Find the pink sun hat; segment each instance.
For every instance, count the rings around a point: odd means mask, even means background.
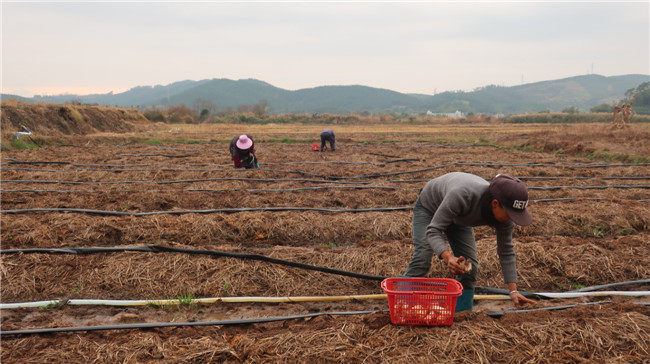
[[[248,149],[252,146],[253,142],[248,136],[244,135],[240,135],[238,140],[236,143],[236,145],[238,148],[243,150]]]

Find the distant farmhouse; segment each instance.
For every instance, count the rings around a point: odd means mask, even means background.
[[[454,118],[461,118],[466,117],[464,113],[457,110],[453,113],[436,113],[432,112],[428,109],[426,115],[429,116],[443,117]]]

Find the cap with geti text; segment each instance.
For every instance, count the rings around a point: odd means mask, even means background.
[[[497,174],[491,181],[489,187],[489,191],[507,213],[512,221],[521,226],[526,226],[532,224],[532,216],[530,212],[527,208],[529,202],[527,186],[518,178],[503,174]]]

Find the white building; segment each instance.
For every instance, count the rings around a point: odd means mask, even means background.
[[[428,110],[426,114],[428,116],[446,117],[451,118],[461,118],[465,117],[465,114],[457,110],[456,111],[455,113],[434,113]]]

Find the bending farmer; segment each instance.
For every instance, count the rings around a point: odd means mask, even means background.
[[[326,129],[322,131],[320,135],[321,141],[320,151],[322,152],[326,150],[326,141],[329,141],[330,146],[332,152],[335,151],[335,135],[333,131],[329,129]]]
[[[433,255],[444,260],[451,274],[455,275],[463,286],[463,291],[457,302],[456,311],[471,310],[473,306],[474,288],[479,270],[476,243],[473,231],[474,226],[488,225],[495,228],[497,239],[497,249],[504,279],[510,292],[510,297],[514,304],[536,303],[517,292],[516,259],[512,237],[515,224],[526,226],[532,222],[532,217],[528,209],[528,189],[521,180],[507,175],[500,174],[493,178],[490,183],[476,175],[460,172],[452,172],[429,181],[420,192],[415,204],[412,229],[414,248],[413,258],[403,276],[410,277],[424,277],[430,269]],[[447,237],[451,252],[447,248],[443,235]]]
[[[258,162],[255,155],[254,140],[248,135],[240,135],[233,138],[230,144],[230,152],[235,168],[247,168],[245,169],[259,168]]]

